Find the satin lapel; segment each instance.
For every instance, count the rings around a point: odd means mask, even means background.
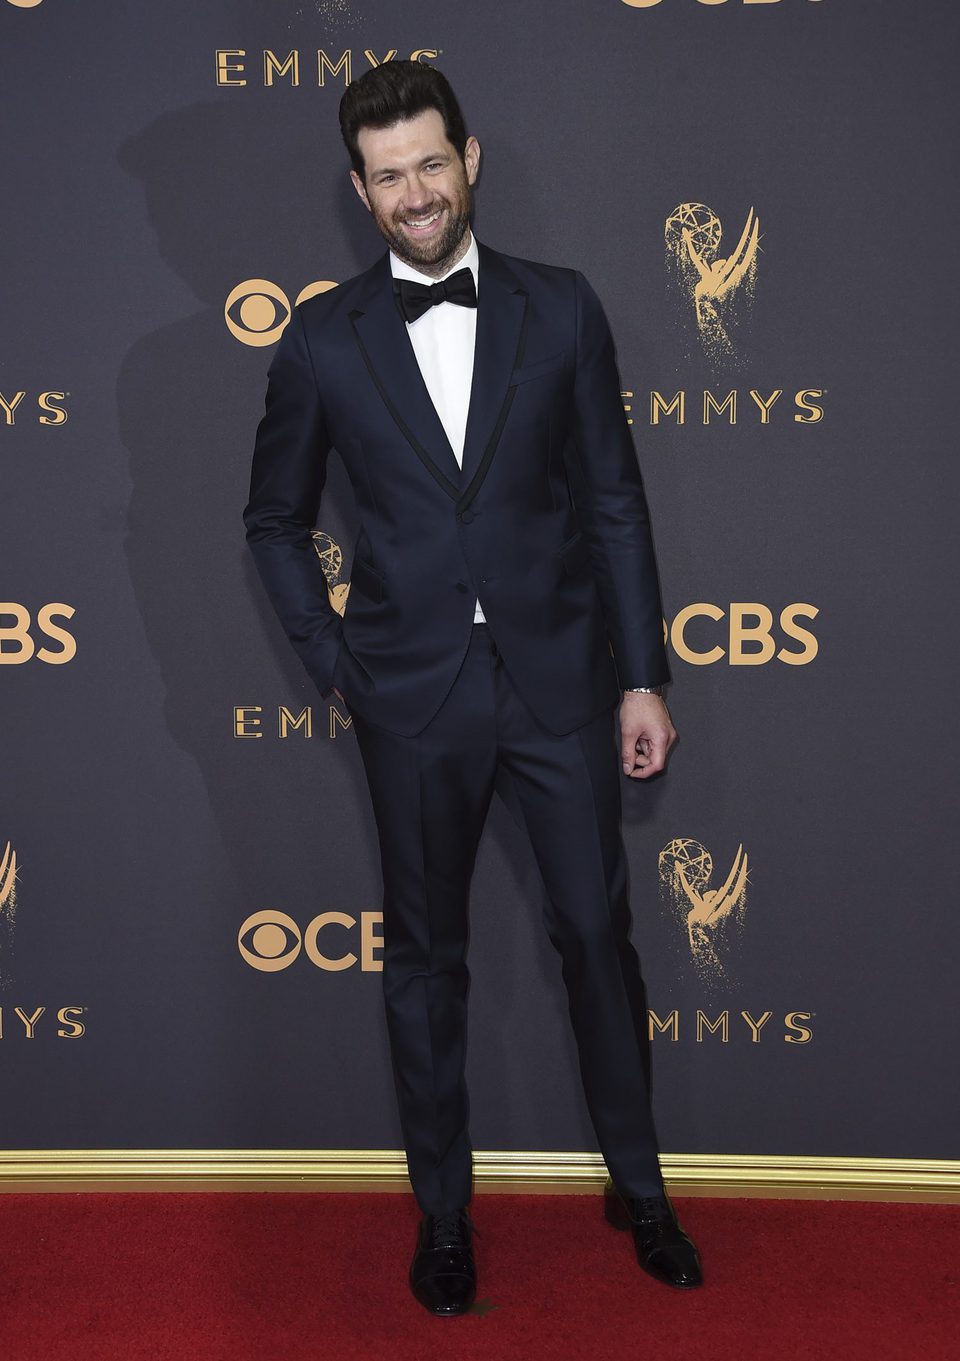
[[[479,250],[477,327],[471,392],[466,429],[461,484],[465,497],[473,498],[494,454],[512,394],[508,380],[519,361],[525,332],[528,297],[519,282],[496,253],[478,243]]]
[[[368,369],[389,413],[427,469],[455,500],[460,492],[460,468],[424,382],[406,328],[395,303],[388,254],[372,272],[372,285],[361,306],[350,314],[355,336]]]

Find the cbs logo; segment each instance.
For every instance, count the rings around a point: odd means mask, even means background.
[[[45,604],[37,611],[36,626],[38,632],[59,645],[54,650],[44,645],[38,648],[31,632],[31,613],[25,606],[14,602],[0,602],[0,664],[16,665],[28,662],[35,654],[37,659],[48,664],[59,665],[72,661],[76,654],[76,642],[72,634],[53,622],[55,618],[71,619],[75,612],[74,607],[58,602]],[[9,617],[14,620],[13,626],[7,626],[5,622]]]
[[[817,606],[800,602],[784,606],[779,615],[779,631],[800,647],[779,646],[774,636],[774,614],[765,604],[751,602],[730,603],[726,631],[726,648],[716,641],[710,646],[695,648],[687,638],[686,631],[694,619],[708,619],[718,624],[727,617],[725,611],[714,604],[704,602],[687,605],[677,614],[669,627],[664,621],[664,639],[670,643],[679,658],[693,665],[703,666],[718,662],[726,656],[730,665],[762,665],[775,658],[788,665],[804,665],[812,662],[818,653],[819,645],[816,636],[797,622],[798,618],[814,619],[820,611]],[[710,643],[718,631],[701,627],[699,642]]]
[[[228,329],[234,338],[247,345],[261,347],[273,344],[278,340],[291,316],[292,308],[286,293],[277,285],[266,279],[248,279],[237,285],[228,295],[224,307],[224,318]],[[320,280],[306,285],[296,297],[294,305],[337,286],[336,281]]]
[[[383,912],[363,911],[358,918],[346,913],[333,910],[321,913],[311,920],[304,932],[289,915],[274,909],[266,909],[250,915],[239,928],[237,942],[240,954],[247,964],[258,971],[277,972],[290,967],[303,951],[316,967],[326,972],[339,972],[353,967],[359,962],[362,972],[382,972],[383,964],[377,953],[383,945],[382,933],[376,930],[382,923]],[[359,955],[349,948],[351,940],[357,945]],[[343,931],[351,933],[344,939]]]

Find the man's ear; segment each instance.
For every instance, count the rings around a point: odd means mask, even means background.
[[[469,136],[464,149],[464,161],[466,169],[468,182],[471,186],[476,182],[481,154],[481,148],[475,136]]]
[[[372,211],[367,195],[363,180],[354,170],[350,170],[350,176],[351,180],[358,195],[368,210]]]

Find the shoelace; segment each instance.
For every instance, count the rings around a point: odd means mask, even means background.
[[[631,1216],[634,1220],[655,1220],[663,1218],[669,1214],[669,1205],[664,1197],[649,1197],[645,1198],[631,1198],[626,1202]]]
[[[433,1247],[452,1246],[463,1246],[467,1240],[465,1230],[466,1225],[473,1231],[478,1232],[466,1212],[462,1211],[456,1211],[433,1217],[431,1229],[431,1242]]]

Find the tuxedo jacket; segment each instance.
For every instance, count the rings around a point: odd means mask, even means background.
[[[540,723],[556,734],[571,732],[617,702],[621,689],[668,681],[660,595],[644,487],[624,413],[611,333],[596,295],[580,272],[505,256],[479,243],[478,308],[473,376],[461,469],[429,396],[396,301],[388,252],[367,271],[295,307],[269,369],[265,414],[258,428],[244,523],[257,568],[282,625],[322,695],[339,688],[349,708],[379,727],[409,737],[423,730],[452,686],[470,639],[477,597],[515,687]],[[359,528],[343,617],[331,606],[324,574],[312,541],[331,448],[341,455],[357,501]]]

